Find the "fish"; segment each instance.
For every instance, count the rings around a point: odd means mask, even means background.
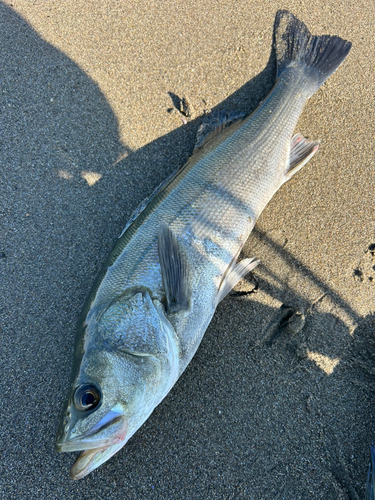
[[[276,82],[271,92],[251,115],[220,112],[204,120],[198,132],[196,148],[186,164],[171,176],[147,199],[136,210],[113,248],[86,301],[78,326],[68,396],[62,412],[56,443],[58,452],[81,452],[70,470],[71,479],[81,479],[98,467],[121,449],[149,417],[157,405],[165,398],[194,356],[218,305],[238,282],[259,263],[248,257],[238,262],[240,253],[262,211],[279,188],[294,175],[312,158],[319,148],[319,141],[309,140],[293,132],[306,102],[347,57],[352,43],[337,36],[312,36],[303,22],[284,9],[276,13],[274,29],[274,45],[277,69]]]

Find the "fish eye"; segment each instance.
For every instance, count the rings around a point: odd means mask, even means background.
[[[101,399],[101,394],[99,389],[95,385],[91,384],[85,384],[77,387],[74,393],[74,404],[78,410],[85,411],[91,410],[97,407]]]

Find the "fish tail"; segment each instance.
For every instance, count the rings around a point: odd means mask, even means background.
[[[276,15],[274,33],[274,44],[276,53],[277,65],[277,79],[287,67],[292,67],[301,66],[305,68],[305,72],[311,81],[314,93],[324,82],[338,67],[344,60],[348,54],[351,48],[352,43],[338,37],[325,35],[321,36],[312,36],[305,24],[297,19],[293,14],[285,10],[279,10]]]

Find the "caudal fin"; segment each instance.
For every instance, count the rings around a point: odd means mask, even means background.
[[[305,24],[297,19],[293,14],[285,10],[279,10],[276,15],[274,32],[274,36],[277,64],[277,78],[289,66],[298,64],[304,66],[307,74],[315,84],[315,92],[324,82],[338,67],[344,60],[348,54],[351,48],[352,43],[335,36],[312,36]]]

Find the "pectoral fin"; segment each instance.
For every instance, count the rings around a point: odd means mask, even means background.
[[[300,134],[296,134],[291,140],[290,149],[290,160],[289,167],[286,174],[286,180],[288,180],[306,164],[319,149],[319,141],[310,141],[306,139]]]
[[[167,225],[163,224],[159,227],[158,242],[158,248],[159,258],[163,283],[166,295],[168,311],[173,312],[189,309],[190,303],[190,289],[188,281],[188,269],[186,256],[180,246],[176,237]]]
[[[219,288],[215,304],[215,308],[219,304],[234,287],[245,275],[256,267],[260,262],[259,260],[254,261],[254,258],[246,258],[236,264],[235,263],[235,259],[233,260],[228,269],[224,275]]]

